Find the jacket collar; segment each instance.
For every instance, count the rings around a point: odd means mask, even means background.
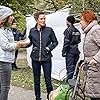
[[[47,25],[43,26],[42,26],[40,30],[43,31],[43,30],[46,26]],[[37,23],[35,26],[35,30],[39,30],[37,28]]]
[[[84,29],[84,33],[87,34],[93,26],[97,25],[99,23],[95,20],[93,21]]]

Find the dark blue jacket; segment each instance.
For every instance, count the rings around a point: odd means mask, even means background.
[[[30,30],[29,37],[30,41],[31,41],[29,45],[28,44],[28,48],[30,45],[33,45],[31,54],[31,58],[35,60],[36,61],[45,61],[51,57],[52,57],[51,51],[58,45],[58,42],[54,32],[52,28],[48,27],[44,26],[46,27],[42,27],[41,31],[38,31],[36,27],[36,26]],[[49,49],[48,51],[46,48],[47,46]]]
[[[17,41],[24,39],[25,34],[20,33],[17,29],[13,28],[12,27],[12,31],[14,38],[14,40]]]
[[[64,42],[63,46],[62,55],[66,55],[68,53],[76,54],[79,53],[78,46],[78,45],[81,41],[81,34],[78,29],[75,28],[74,25],[71,25],[71,26],[67,28],[64,32]]]

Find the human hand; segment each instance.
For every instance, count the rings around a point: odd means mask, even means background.
[[[90,65],[95,66],[97,63],[98,62],[94,59],[92,59],[89,63]]]
[[[22,48],[26,47],[29,43],[29,42],[24,41],[26,40],[21,40],[20,43]]]
[[[22,48],[21,47],[20,41],[19,40],[17,43],[16,41],[16,49]]]
[[[21,41],[29,44],[30,42],[30,40],[29,39],[25,39],[23,40],[19,40]]]

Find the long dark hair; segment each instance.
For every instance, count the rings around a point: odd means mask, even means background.
[[[8,27],[9,26],[8,19],[9,21],[9,16],[3,20],[0,24],[0,28],[1,26]]]

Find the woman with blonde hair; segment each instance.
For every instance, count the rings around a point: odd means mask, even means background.
[[[87,78],[86,82],[85,91],[86,96],[90,97],[91,99],[92,100],[100,100],[100,25],[98,23],[97,18],[94,12],[90,10],[84,10],[81,14],[80,18],[81,17],[80,23],[84,32],[85,36],[83,47],[84,57],[84,59],[87,63],[88,61],[91,66],[87,71]]]

